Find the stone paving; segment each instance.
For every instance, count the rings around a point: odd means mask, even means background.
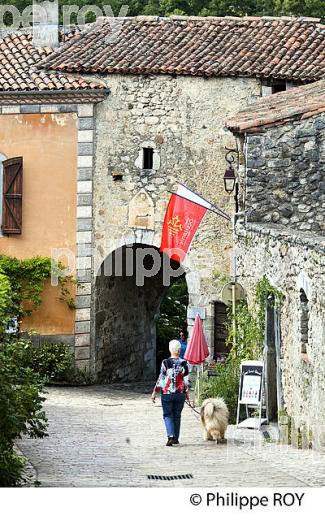
[[[325,485],[325,454],[265,442],[261,433],[250,430],[239,430],[232,426],[227,429],[227,444],[217,444],[203,441],[198,416],[186,405],[182,418],[181,445],[166,448],[160,399],[153,405],[150,399],[151,389],[142,385],[108,385],[78,388],[51,387],[48,391],[45,407],[49,420],[49,437],[42,439],[23,439],[18,442],[18,446],[35,468],[38,480],[46,487],[100,487],[104,486],[119,487],[230,487],[243,486],[248,487],[279,486],[296,487]],[[150,480],[147,475],[174,476],[192,474],[194,479],[184,480]]]

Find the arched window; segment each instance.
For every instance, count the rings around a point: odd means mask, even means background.
[[[306,355],[307,351],[308,340],[309,326],[309,302],[306,294],[304,290],[300,288],[300,335],[301,353]]]
[[[3,160],[4,162],[7,158],[5,155],[0,152],[0,236],[2,236],[1,226],[2,224],[2,213],[3,195]]]

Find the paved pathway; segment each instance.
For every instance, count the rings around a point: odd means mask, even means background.
[[[195,487],[216,486],[224,487],[246,486],[325,486],[325,454],[321,455],[311,451],[304,451],[265,442],[260,433],[228,427],[227,444],[218,444],[202,441],[201,428],[196,415],[186,406],[183,415],[181,446],[166,447],[160,400],[154,406],[150,400],[150,390],[143,388],[135,390],[132,385],[110,385],[79,388],[52,387],[49,391],[45,406],[49,421],[49,437],[42,439],[23,439],[18,442],[19,447],[32,463],[42,486],[115,486],[168,487],[187,486]],[[149,480],[148,475],[174,476],[192,473],[194,479],[184,480]]]

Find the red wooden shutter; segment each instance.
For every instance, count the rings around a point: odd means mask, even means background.
[[[23,157],[16,157],[3,161],[3,203],[2,226],[2,230],[4,234],[21,234],[22,230],[22,198],[23,176]]]

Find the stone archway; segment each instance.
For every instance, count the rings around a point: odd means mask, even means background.
[[[161,302],[166,292],[175,280],[184,275],[184,270],[177,262],[171,261],[155,247],[138,243],[120,247],[108,256],[102,264],[96,279],[95,290],[95,360],[99,378],[105,382],[145,380],[151,380],[155,378],[156,333],[156,321]]]

